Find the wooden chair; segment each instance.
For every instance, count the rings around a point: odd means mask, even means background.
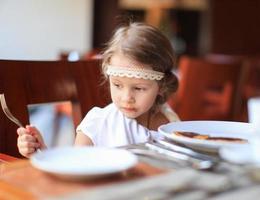
[[[83,55],[81,59],[83,60],[94,59],[102,59],[102,50],[98,48],[95,48],[87,52]]]
[[[104,106],[110,101],[105,90],[107,89],[100,85],[100,61],[98,60],[81,61],[77,62],[57,61],[22,61],[0,60],[0,93],[4,93],[6,98],[7,104],[13,114],[25,124],[29,124],[29,117],[27,105],[32,104],[65,101],[70,101],[75,103],[79,103],[81,110],[80,120],[93,106]],[[17,134],[16,132],[17,126],[8,119],[6,117],[2,111],[0,111],[0,152],[19,157],[16,141],[17,139]]]
[[[170,98],[169,103],[179,115],[182,120],[236,120],[236,115],[239,108],[241,95],[239,93],[241,88],[242,72],[243,68],[240,62],[227,62],[217,63],[211,62],[203,58],[194,58],[186,56],[180,58],[179,66],[180,80],[180,85],[175,98]]]
[[[249,99],[253,97],[257,97],[260,96],[260,57],[259,55],[257,56],[250,56],[246,58],[244,64],[246,68],[245,80],[243,85],[242,92],[242,107],[240,115],[240,119],[244,121],[248,121],[248,112],[247,108],[248,108],[247,104]]]
[[[244,94],[246,99],[257,96],[260,96],[260,55],[256,57],[251,57],[246,60],[245,64],[248,69],[247,70],[248,73],[245,81]]]
[[[205,60],[209,61],[210,62],[223,64],[236,63],[240,62],[243,63],[243,61],[246,59],[246,55],[239,55],[233,54],[235,55],[227,54],[221,54],[213,53],[209,53],[204,56]]]

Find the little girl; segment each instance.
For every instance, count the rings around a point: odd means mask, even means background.
[[[77,133],[75,143],[77,145],[91,145],[112,147],[138,143],[147,142],[151,136],[155,134],[159,126],[166,123],[179,120],[177,116],[165,103],[169,95],[176,91],[178,86],[178,81],[176,77],[172,72],[174,65],[174,52],[170,43],[166,37],[157,29],[149,25],[142,23],[132,23],[127,26],[120,27],[108,43],[107,47],[103,54],[102,70],[105,78],[109,81],[112,103],[104,108],[95,107],[89,111],[83,120],[76,129]],[[19,151],[23,156],[28,157],[38,148],[44,148],[46,147],[39,131],[35,127],[27,125],[26,128],[20,128],[17,130],[18,136],[18,145]]]

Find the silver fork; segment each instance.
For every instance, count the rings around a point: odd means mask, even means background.
[[[22,123],[15,117],[14,116],[10,111],[6,103],[5,97],[4,94],[0,94],[0,100],[1,106],[3,110],[3,111],[7,117],[17,125],[20,127],[24,127]]]
[[[5,94],[0,94],[0,101],[2,109],[6,116],[13,122],[20,127],[24,127],[22,123],[15,117],[14,116],[10,111],[6,103],[6,101],[4,95]],[[41,152],[41,151],[38,147],[36,150],[37,152]]]

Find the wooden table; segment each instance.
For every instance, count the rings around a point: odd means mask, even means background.
[[[29,159],[17,159],[0,153],[0,199],[25,199],[29,200],[34,199],[61,199],[65,200],[84,199],[99,200],[107,199],[111,200],[128,199],[148,199],[157,195],[158,199],[168,199],[175,196],[179,199],[205,199],[216,200],[237,199],[235,200],[245,199],[249,200],[258,199],[260,195],[260,186],[259,182],[254,182],[242,166],[231,165],[222,161],[213,171],[201,171],[195,170],[190,167],[185,168],[173,169],[159,168],[154,165],[156,162],[140,159],[140,162],[133,168],[113,176],[94,180],[85,180],[80,182],[66,181],[53,177],[38,170],[31,165]],[[157,164],[161,164],[161,166],[165,166],[165,162],[157,162]]]
[[[33,167],[28,159],[18,159],[4,154],[0,154],[0,199],[39,199],[46,198],[57,197],[75,192],[82,190],[87,190],[95,187],[107,185],[115,183],[125,182],[130,180],[139,179],[163,173],[166,170],[159,169],[144,163],[139,163],[133,168],[127,171],[114,175],[113,176],[95,180],[78,182],[72,182],[61,180],[44,173],[41,171]]]
[[[0,153],[0,165],[2,163],[11,162],[19,159],[2,153]]]

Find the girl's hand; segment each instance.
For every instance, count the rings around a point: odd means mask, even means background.
[[[28,125],[25,128],[21,127],[17,129],[18,137],[17,144],[20,154],[28,158],[38,149],[42,149],[46,148],[46,146],[40,133],[36,127]]]

